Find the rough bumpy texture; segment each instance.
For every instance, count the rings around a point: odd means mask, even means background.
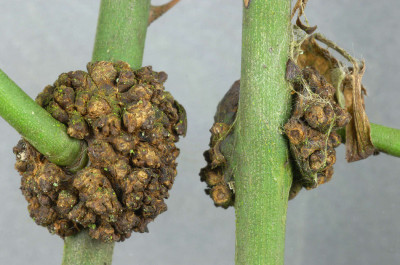
[[[210,149],[204,152],[204,156],[207,163],[206,167],[202,168],[200,172],[201,180],[207,183],[206,194],[210,195],[216,206],[227,208],[234,205],[235,191],[233,175],[228,172],[225,156],[221,151],[221,145],[228,142],[231,136],[232,127],[235,120],[238,106],[240,86],[240,82],[238,79],[232,86],[218,105],[216,114],[214,118],[214,124],[210,130],[211,134],[210,145],[209,143]]]
[[[295,105],[292,116],[284,126],[284,131],[289,140],[293,158],[297,166],[289,196],[289,200],[295,197],[302,187],[309,189],[314,188],[330,180],[333,174],[333,165],[336,161],[335,148],[340,145],[341,139],[336,130],[345,127],[349,122],[351,118],[350,114],[336,103],[335,96],[336,89],[329,83],[313,67],[306,67],[302,70],[293,62],[289,60],[287,70],[287,79],[293,84]],[[236,116],[238,106],[240,87],[240,81],[236,81],[218,105],[217,112],[214,118],[214,123],[211,129],[210,149],[203,153],[207,164],[200,172],[201,180],[207,183],[206,193],[213,199],[215,205],[225,208],[234,205],[235,190],[234,183],[234,177],[227,166],[226,155],[221,150],[223,145],[228,145],[231,140],[231,132]]]
[[[50,162],[23,139],[14,149],[17,159],[16,168],[22,176],[21,185],[22,192],[29,204],[28,208],[30,215],[38,225],[47,227],[50,231],[63,237],[72,235],[87,228],[91,237],[105,241],[122,241],[130,236],[132,231],[139,232],[146,232],[148,223],[168,208],[163,200],[169,197],[168,190],[172,187],[176,173],[176,159],[180,151],[175,145],[180,135],[184,135],[186,131],[186,115],[184,109],[164,88],[163,84],[168,76],[163,72],[154,72],[151,67],[145,67],[134,72],[127,63],[121,62],[114,63],[102,61],[87,64],[88,72],[76,71],[61,74],[53,86],[47,86],[35,100],[55,118],[67,126],[67,132],[71,137],[86,140],[88,148],[89,164],[85,169],[73,174]]]
[[[335,148],[340,145],[341,139],[335,130],[345,127],[349,122],[351,118],[350,114],[336,103],[335,98],[336,89],[329,83],[325,79],[318,71],[311,67],[306,67],[301,70],[294,64],[288,63],[288,79],[292,82],[295,93],[295,106],[291,117],[284,127],[286,135],[289,139],[291,150],[298,169],[300,174],[295,174],[289,197],[293,199],[302,187],[309,189],[315,188],[319,185],[327,182],[332,178],[333,172],[333,165],[336,161],[336,157]]]

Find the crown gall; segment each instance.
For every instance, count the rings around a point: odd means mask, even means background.
[[[291,68],[297,68],[297,79],[289,80],[297,92],[294,97],[294,107],[291,118],[287,122],[284,127],[285,133],[289,140],[291,151],[297,166],[298,175],[295,175],[289,196],[290,200],[295,197],[302,187],[309,189],[315,188],[319,185],[327,182],[332,178],[333,172],[333,166],[336,161],[336,153],[334,148],[338,147],[342,141],[336,130],[342,128],[347,125],[351,118],[348,112],[340,107],[337,103],[334,97],[336,90],[317,70],[309,66],[304,67],[302,70],[296,65],[292,61]]]
[[[87,167],[73,174],[50,162],[26,141],[21,139],[13,150],[17,159],[15,166],[21,176],[21,190],[27,201],[29,214],[38,225],[47,227],[49,231],[63,237],[73,235],[84,229],[88,229],[90,237],[104,241],[122,241],[130,236],[132,232],[148,232],[147,225],[168,208],[164,201],[168,196],[176,175],[176,159],[180,151],[175,145],[179,137],[186,133],[186,117],[184,109],[163,86],[168,76],[163,72],[157,73],[150,67],[144,67],[138,70],[132,70],[128,64],[123,62],[92,62],[87,65],[88,72],[76,71],[61,74],[52,86],[48,86],[36,97],[36,102],[67,127],[67,132],[70,136],[87,142],[87,150],[90,163]]]
[[[293,98],[294,106],[291,116],[284,126],[284,131],[288,139],[295,167],[295,173],[289,195],[289,199],[293,199],[303,187],[307,189],[315,188],[319,185],[328,182],[333,176],[333,166],[336,161],[335,148],[340,145],[341,139],[336,130],[342,128],[348,124],[351,118],[350,114],[344,109],[339,106],[335,99],[336,90],[314,67],[304,66],[302,70],[293,60],[288,60],[286,78],[291,82],[293,90]],[[223,148],[232,138],[231,133],[237,113],[240,88],[240,81],[236,81],[228,91],[218,105],[217,112],[214,117],[214,123],[210,130],[211,136],[208,150],[204,152],[204,157],[207,163],[206,167],[202,168],[200,172],[200,179],[207,184],[206,192],[211,198],[216,206],[226,207],[233,206],[235,197],[234,178],[232,171],[229,167],[229,162]]]
[[[231,87],[219,103],[214,118],[214,123],[210,130],[211,134],[209,146],[210,148],[203,153],[204,157],[207,163],[206,167],[202,168],[200,172],[200,177],[201,181],[206,182],[207,186],[205,190],[206,194],[210,196],[213,201],[215,206],[226,208],[233,206],[235,195],[234,182],[232,174],[227,172],[227,160],[222,151],[222,146],[227,139],[230,139],[231,131],[236,115],[239,97],[240,81],[236,81]]]
[[[331,180],[333,173],[333,166],[336,161],[336,155],[335,148],[340,145],[341,139],[336,130],[342,128],[348,124],[351,118],[350,114],[338,105],[334,98],[336,90],[315,68],[306,66],[302,69],[289,59],[287,66],[288,70],[286,77],[292,84],[294,91],[293,96],[294,106],[291,117],[284,126],[284,131],[288,139],[295,167],[293,181],[289,194],[289,199],[293,199],[303,187],[307,189],[312,189]],[[231,133],[237,111],[240,87],[240,82],[236,81],[218,105],[214,120],[214,124],[210,130],[211,134],[209,149],[203,153],[207,163],[206,167],[202,168],[200,172],[200,179],[207,184],[206,192],[211,198],[216,206],[226,208],[234,205],[235,193],[233,175],[229,166],[229,162],[222,150],[227,141],[231,140]]]

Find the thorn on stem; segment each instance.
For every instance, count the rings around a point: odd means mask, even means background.
[[[150,11],[149,17],[148,24],[149,25],[165,13],[180,1],[181,0],[172,0],[167,3],[159,6],[151,6]]]

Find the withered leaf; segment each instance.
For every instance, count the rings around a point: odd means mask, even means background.
[[[346,158],[348,162],[352,162],[364,159],[374,153],[375,149],[372,143],[370,133],[370,126],[368,118],[365,112],[363,93],[364,89],[361,83],[362,78],[365,71],[365,65],[363,61],[361,67],[355,64],[351,73],[346,76],[344,82],[344,94],[347,110],[353,118],[346,127]]]
[[[320,74],[324,76],[328,83],[332,83],[332,75],[331,77],[332,70],[340,67],[339,61],[331,55],[329,51],[319,46],[315,39],[311,36],[303,42],[301,48],[304,54],[300,54],[297,60],[297,64],[302,68],[310,66],[316,69]]]
[[[238,107],[240,88],[240,80],[236,80],[229,90],[224,96],[222,100],[219,103],[217,107],[217,111],[214,117],[214,121],[217,122],[229,124],[232,124],[235,120]]]

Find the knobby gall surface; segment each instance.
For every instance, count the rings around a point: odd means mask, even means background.
[[[53,85],[45,87],[44,91],[37,96],[36,102],[67,127],[67,133],[72,137],[86,141],[89,160],[88,166],[74,174],[50,162],[26,141],[22,139],[14,149],[17,159],[15,167],[21,175],[21,190],[27,201],[30,215],[38,225],[47,227],[49,231],[63,237],[73,235],[84,229],[89,229],[89,234],[92,238],[104,241],[122,241],[130,236],[132,232],[147,232],[147,224],[154,220],[156,216],[168,209],[164,201],[168,196],[176,175],[176,159],[180,151],[175,145],[179,137],[186,133],[186,116],[184,108],[165,90],[163,85],[167,78],[167,73],[153,71],[151,67],[144,67],[134,72],[126,62],[112,62],[101,61],[87,64],[88,72],[76,71],[61,74]]]

